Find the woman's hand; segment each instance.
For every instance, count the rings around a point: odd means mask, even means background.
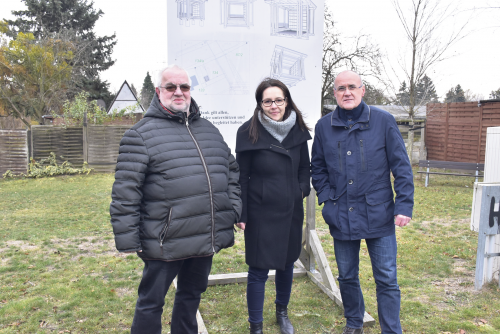
[[[245,230],[245,227],[246,223],[242,222],[236,224],[238,227],[239,228],[242,230]]]

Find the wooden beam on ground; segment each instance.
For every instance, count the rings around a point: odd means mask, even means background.
[[[197,318],[198,328],[198,334],[208,334],[208,332],[205,325],[200,312],[197,309],[196,320]],[[177,277],[176,277],[173,282],[175,288],[177,289]]]
[[[329,289],[333,291],[338,291],[338,288],[333,277],[333,275],[329,266],[328,261],[321,245],[321,243],[316,231],[311,229],[310,234],[310,246],[315,258],[318,265],[318,269],[321,275],[324,285]]]
[[[208,285],[218,285],[238,283],[246,283],[248,274],[247,271],[243,273],[219,274],[209,276]],[[307,276],[307,271],[303,268],[294,268],[293,275],[294,279],[296,277]],[[270,270],[268,276],[268,280],[274,281],[276,273],[275,270]]]

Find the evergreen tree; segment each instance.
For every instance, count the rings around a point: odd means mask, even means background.
[[[77,87],[90,93],[90,98],[109,100],[109,83],[100,80],[99,73],[111,67],[116,62],[110,58],[116,42],[116,35],[98,37],[94,32],[95,23],[104,13],[100,10],[94,10],[92,0],[89,4],[87,0],[20,0],[27,6],[27,10],[12,11],[13,16],[18,17],[14,20],[6,20],[9,27],[9,35],[15,39],[19,32],[31,32],[36,39],[49,36],[54,33],[68,33],[74,36],[75,41],[84,46],[85,57],[78,57],[79,64],[73,64],[75,68],[81,69],[82,73],[74,73],[75,76],[81,75],[75,83]]]
[[[396,96],[397,103],[403,106],[408,106],[410,103],[409,87],[407,87],[406,83],[404,80],[400,87],[399,92]]]
[[[155,92],[155,87],[153,83],[150,75],[148,71],[147,74],[144,80],[142,87],[140,96],[141,104],[146,110],[148,108],[154,96]]]
[[[490,99],[500,99],[500,88],[495,91],[492,91],[489,96]]]
[[[446,94],[445,101],[443,101],[447,103],[452,102],[466,102],[465,93],[461,87],[459,83],[455,88],[451,88]]]
[[[416,90],[416,105],[424,105],[430,102],[438,103],[439,102],[435,87],[431,79],[427,75],[423,75],[425,76],[417,83]]]

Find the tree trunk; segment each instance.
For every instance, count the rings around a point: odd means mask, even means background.
[[[413,165],[413,151],[414,133],[413,129],[414,125],[413,117],[410,122],[410,125],[408,133],[408,153],[411,165],[412,163]]]

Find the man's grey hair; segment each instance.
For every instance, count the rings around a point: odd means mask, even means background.
[[[185,72],[188,78],[189,84],[191,87],[191,79],[188,72],[186,70],[175,64],[172,64],[162,69],[158,74],[157,78],[157,82],[156,87],[161,87],[163,74],[165,71],[176,69],[174,70],[180,70]]]

